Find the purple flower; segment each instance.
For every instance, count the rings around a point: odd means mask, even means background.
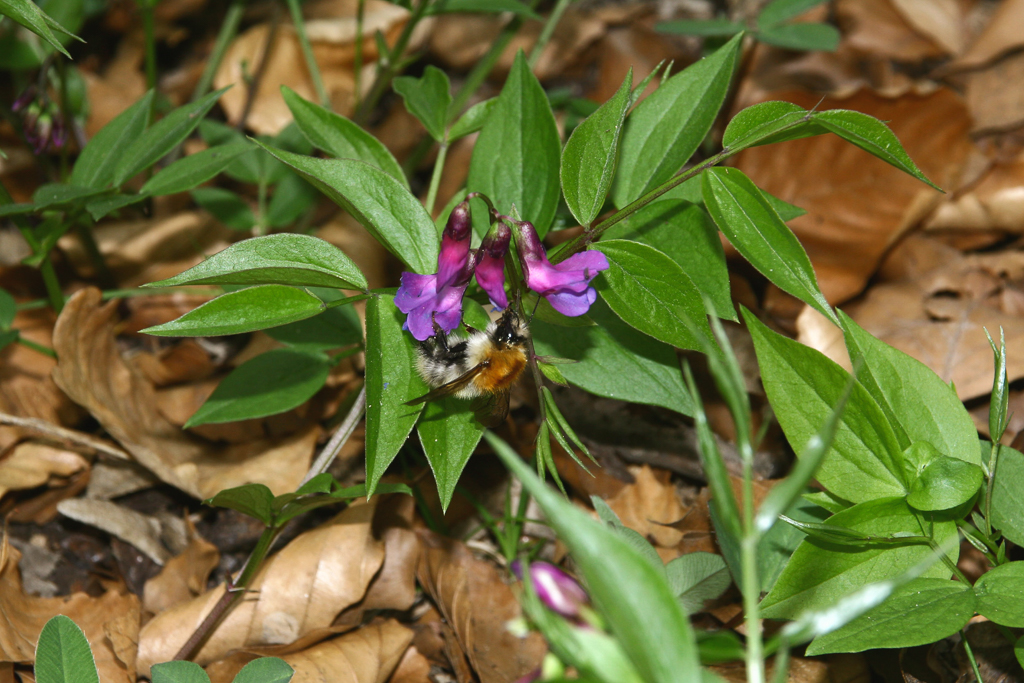
[[[589,598],[581,586],[567,574],[555,566],[545,562],[534,562],[529,565],[530,576],[533,587],[538,596],[545,605],[555,612],[567,618],[578,618],[580,614],[580,608],[588,604]],[[521,579],[523,575],[521,562],[517,560],[512,563],[511,568],[514,574]]]
[[[454,330],[461,322],[463,295],[473,273],[476,256],[470,254],[471,223],[468,203],[464,201],[453,209],[442,236],[442,241],[438,258],[438,273],[426,275],[407,272],[402,273],[400,287],[395,297],[395,303],[399,310],[408,315],[405,326],[417,340],[422,341],[435,334],[434,324],[446,332]]]
[[[570,317],[582,316],[596,300],[596,291],[588,284],[601,271],[610,268],[607,259],[600,251],[587,251],[576,254],[557,264],[551,264],[534,228],[529,222],[516,222],[520,257],[527,286],[532,290],[545,297],[556,311]]]
[[[477,250],[476,278],[479,285],[488,295],[492,303],[496,308],[503,309],[508,306],[508,299],[504,287],[504,260],[511,238],[511,229],[501,220],[495,222]]]

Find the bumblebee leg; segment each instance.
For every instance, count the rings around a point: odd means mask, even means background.
[[[434,331],[433,337],[439,348],[443,349],[443,351],[447,353],[449,351],[447,334],[436,321],[432,313],[431,318]]]

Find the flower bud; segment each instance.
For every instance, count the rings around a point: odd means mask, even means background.
[[[478,284],[488,295],[492,303],[496,308],[503,309],[508,306],[508,299],[504,287],[504,260],[511,238],[511,229],[501,220],[492,225],[490,230],[483,240],[477,252],[476,276]]]
[[[589,600],[585,591],[574,579],[554,565],[544,562],[534,562],[529,565],[531,581],[538,596],[545,605],[555,612],[568,618],[575,618],[580,616],[580,608],[588,604]],[[522,563],[517,560],[511,566],[513,572],[517,577],[522,578]]]

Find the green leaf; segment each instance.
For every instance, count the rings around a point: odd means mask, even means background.
[[[783,22],[793,18],[822,3],[825,0],[773,0],[764,6],[757,18],[758,26],[762,28]]]
[[[808,443],[831,416],[849,380],[849,373],[819,352],[771,331],[744,308],[743,317],[753,338],[765,390],[781,427],[796,453],[804,453]],[[848,403],[840,418],[832,448],[820,466],[816,478],[834,494],[856,503],[886,496],[904,496],[907,492],[902,464],[902,453],[882,410],[867,391],[858,383],[853,386]]]
[[[183,426],[187,428],[207,424],[230,422],[278,414],[302,405],[316,394],[325,384],[330,368],[328,360],[323,354],[292,349],[275,349],[261,354],[241,364],[225,377],[209,397]]]
[[[1024,489],[1024,454],[1010,447],[1000,446],[998,453],[998,463],[995,468],[991,507],[992,524],[1008,539],[1019,546],[1024,546],[1024,496],[1019,495]]]
[[[975,610],[975,597],[969,585],[940,578],[917,578],[896,589],[886,601],[831,633],[817,637],[807,648],[807,656],[843,652],[859,652],[870,649],[911,647],[932,643],[952,635],[961,629],[973,615]]]
[[[194,129],[216,103],[219,98],[230,86],[215,91],[190,104],[177,108],[128,143],[126,149],[117,152],[118,160],[115,167],[112,180],[114,186],[118,186],[155,163],[183,141]]]
[[[210,679],[202,667],[191,661],[177,660],[153,665],[151,671],[152,683],[209,683]]]
[[[273,521],[273,511],[272,506],[274,499],[273,493],[265,484],[251,483],[221,491],[211,498],[204,501],[205,505],[232,509],[260,521],[266,526],[270,526]]]
[[[290,171],[275,187],[265,215],[266,221],[271,227],[280,228],[290,225],[315,206],[321,195],[319,191],[297,174]]]
[[[1018,561],[1007,563],[989,570],[975,584],[974,591],[977,598],[977,612],[998,624],[1015,628],[1024,627],[1024,562]]]
[[[530,6],[518,0],[435,0],[427,9],[424,14],[427,16],[445,13],[462,12],[481,12],[494,13],[509,12],[532,19],[540,20],[543,18],[532,10]]]
[[[742,41],[742,34],[738,34],[712,55],[693,64],[671,78],[639,104],[629,117],[622,138],[619,171],[612,193],[613,202],[620,209],[666,181],[682,168],[707,135],[725,98]]]
[[[758,545],[757,568],[761,584],[761,592],[767,592],[772,588],[798,546],[807,535],[789,523],[775,523],[762,537]],[[786,516],[799,522],[812,523],[821,523],[830,515],[829,511],[808,500],[796,500],[785,512]]]
[[[13,322],[15,318],[17,310],[16,302],[9,292],[0,287],[0,330],[8,330]]]
[[[727,566],[721,556],[705,552],[691,552],[676,558],[668,563],[665,568],[669,584],[675,594],[681,601],[685,610],[691,614],[700,611],[706,601],[720,596],[732,582]]]
[[[335,306],[316,316],[285,325],[266,330],[267,335],[296,349],[306,351],[325,351],[355,344],[361,344],[363,337],[361,324],[357,315],[351,306],[334,303],[342,299],[337,290],[319,289],[313,292],[322,300]],[[355,301],[358,297],[349,297],[344,301]]]
[[[939,187],[927,179],[905,151],[898,139],[884,123],[873,117],[860,112],[840,109],[817,112],[812,115],[814,122],[882,160],[927,184],[937,190],[942,191]]]
[[[449,143],[482,129],[490,114],[498,103],[498,98],[494,97],[475,104],[457,119],[448,131],[447,135]],[[450,117],[458,112],[449,112]]]
[[[912,482],[907,500],[910,505],[918,510],[927,511],[949,510],[962,504],[973,498],[978,492],[984,481],[984,475],[981,467],[957,458],[942,456],[929,463]]]
[[[863,361],[857,378],[883,409],[902,450],[916,442],[927,441],[943,454],[980,466],[977,431],[971,418],[954,390],[926,365],[870,335],[846,314],[840,311],[839,315],[850,359],[855,363]]]
[[[428,403],[417,425],[417,430],[422,447],[433,472],[443,511],[447,509],[460,476],[482,435],[482,428],[474,418],[474,412],[469,401],[449,397],[439,401]]]
[[[797,50],[834,52],[838,47],[841,35],[837,28],[831,25],[823,23],[792,23],[772,26],[758,30],[757,35],[758,40],[765,43],[786,49]]]
[[[219,187],[203,187],[192,190],[190,194],[199,206],[207,211],[226,226],[234,230],[243,231],[251,229],[257,222],[255,215],[247,202],[234,192]]]
[[[601,210],[615,174],[621,130],[629,107],[632,82],[632,68],[616,93],[574,129],[562,152],[560,172],[561,183],[566,203],[576,219],[582,226],[589,226]]]
[[[150,90],[137,101],[103,127],[88,143],[76,161],[72,172],[68,179],[69,184],[99,188],[108,186],[114,175],[114,170],[121,158],[126,147],[141,136],[147,125],[154,96],[154,91]]]
[[[325,506],[368,496],[365,484],[342,488],[338,488],[336,484],[330,486],[334,489],[328,492],[320,491],[313,491],[308,487],[314,480],[310,480],[307,484],[300,488],[298,492],[275,497],[275,509],[279,510],[274,520],[276,526],[280,527],[295,517],[306,512]],[[401,493],[407,495],[413,495],[412,490],[404,484],[379,484],[375,490],[375,494],[382,495],[394,493]]]
[[[827,491],[814,491],[803,494],[803,498],[808,501],[823,508],[831,513],[837,513],[850,507],[851,503]]]
[[[607,256],[610,268],[602,274],[597,284],[603,298],[619,317],[635,328],[664,342],[683,349],[700,349],[713,342],[701,296],[684,271],[666,255],[654,248],[641,243],[624,240],[600,241],[596,248]]]
[[[191,189],[215,176],[226,168],[240,155],[253,151],[253,146],[247,141],[210,148],[178,160],[160,171],[144,184],[139,194],[155,196],[177,193]]]
[[[233,683],[288,683],[295,672],[286,661],[276,657],[261,657],[246,664],[233,679]]]
[[[542,482],[506,443],[488,432],[485,437],[503,462],[523,484],[544,511],[549,522],[571,553],[584,578],[594,604],[641,676],[642,680],[658,683],[699,680],[700,670],[693,633],[686,615],[673,594],[662,569],[655,566],[614,533],[582,512]]]
[[[165,287],[189,284],[232,284],[239,285],[262,284],[288,284],[297,286],[324,287],[366,290],[367,284],[364,276],[346,255],[328,242],[311,236],[284,233],[248,239],[234,244],[194,267],[171,278],[145,285],[151,287]]]
[[[62,615],[56,615],[46,622],[41,631],[37,642],[35,656],[35,680],[39,683],[100,683],[95,662],[89,643],[81,629],[69,617]]]
[[[853,591],[872,582],[896,577],[930,556],[933,550],[927,545],[918,544],[864,543],[859,551],[852,545],[840,545],[808,537],[802,542],[772,589],[762,602],[763,616],[767,618],[794,618],[803,611],[825,609]],[[881,539],[893,539],[902,534],[920,535],[922,523],[902,498],[881,498],[877,497],[854,506],[829,518],[828,524],[838,528],[847,528],[864,535]],[[940,545],[958,535],[953,521],[934,521],[931,526],[934,540]],[[952,571],[943,563],[936,563],[921,574],[929,578],[948,579]],[[955,545],[950,552],[950,559],[955,563],[959,549]]]
[[[81,200],[101,194],[103,190],[98,188],[59,183],[51,183],[39,187],[33,195],[33,206],[32,211],[41,211],[45,209],[77,204],[81,204]]]
[[[452,101],[449,80],[445,72],[429,64],[420,78],[401,76],[393,80],[393,89],[403,98],[407,110],[421,122],[434,140],[440,142],[444,140],[449,107]]]
[[[531,323],[537,354],[558,356],[581,361],[575,364],[561,366],[562,373],[570,383],[594,394],[625,401],[662,406],[686,415],[693,415],[694,405],[681,379],[675,352],[671,347],[639,333],[618,319],[600,299],[590,308],[590,316],[599,324],[586,327],[564,327],[552,325],[537,318]]]
[[[81,41],[82,39],[68,32],[30,0],[0,0],[0,15],[6,16],[40,37],[70,60],[70,55],[55,36],[51,28]]]
[[[744,27],[742,23],[724,19],[711,19],[707,20],[678,20],[655,23],[655,30],[663,33],[709,37],[730,37],[742,31]]]
[[[986,329],[986,335],[993,353],[994,361],[993,367],[994,375],[989,407],[989,425],[990,439],[996,443],[1000,440],[1006,429],[1008,418],[1008,410],[1009,394],[1007,385],[1008,379],[1006,367],[1005,336],[1002,327],[1000,327],[1000,343],[998,347]]]
[[[729,278],[724,251],[716,228],[702,208],[687,201],[673,199],[652,202],[602,234],[602,240],[626,239],[642,243],[655,248],[670,258],[683,270],[699,291],[713,306],[713,315],[735,321],[736,315],[731,299]]]
[[[282,95],[303,135],[316,147],[337,158],[352,159],[364,162],[382,171],[408,189],[408,182],[400,166],[391,153],[380,141],[347,118],[303,98],[287,86],[281,86]],[[279,158],[287,164],[288,159]]]
[[[717,225],[741,255],[778,287],[808,304],[837,324],[838,318],[819,289],[811,262],[799,241],[774,210],[757,187],[739,169],[718,167],[706,170],[703,174],[702,188],[705,204]]]
[[[146,199],[146,195],[136,194],[119,194],[100,198],[87,202],[85,207],[94,221],[98,221],[109,214],[127,206],[131,205]]]
[[[783,101],[769,101],[753,105],[742,110],[731,119],[723,135],[722,146],[732,152],[772,142],[802,138],[827,133],[825,129],[810,122],[811,113],[795,104]]]
[[[439,243],[433,223],[426,211],[404,184],[374,166],[353,159],[337,159],[327,160],[294,154],[257,143],[271,154],[296,170],[299,174],[350,213],[384,246],[417,273],[436,272]]]
[[[159,336],[187,337],[228,335],[254,331],[287,324],[319,314],[324,310],[324,303],[308,292],[294,287],[273,284],[255,286],[222,295],[206,303],[170,322],[144,329],[143,333]]]
[[[517,56],[494,109],[488,117],[474,146],[467,183],[469,190],[482,192],[490,198],[498,211],[509,215],[514,204],[522,219],[532,223],[542,238],[551,226],[559,200],[559,158],[561,148],[556,125],[547,96],[528,65],[521,50]]]
[[[423,409],[423,405],[409,406],[404,404],[427,393],[428,388],[416,371],[416,355],[411,337],[402,330],[404,316],[394,305],[393,295],[379,294],[368,300],[366,310],[366,381],[367,395],[366,418],[366,477],[368,494],[372,494],[385,470],[401,448]]]

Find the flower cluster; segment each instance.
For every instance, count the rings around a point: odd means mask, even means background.
[[[532,224],[494,213],[496,220],[477,250],[470,249],[472,227],[468,199],[454,208],[443,232],[436,273],[427,275],[403,272],[394,303],[407,317],[405,326],[417,340],[425,340],[439,329],[449,333],[461,323],[463,295],[473,275],[496,308],[503,309],[509,305],[504,285],[505,256],[514,235],[517,250],[527,287],[547,299],[555,310],[567,316],[582,316],[596,300],[596,292],[590,283],[599,272],[609,267],[606,257],[598,251],[588,251],[576,254],[558,264],[552,264]]]
[[[59,151],[67,141],[67,135],[61,112],[53,104],[38,96],[36,87],[32,86],[25,90],[12,105],[12,111],[21,116],[23,132],[26,140],[33,148],[34,153],[38,155],[48,151]]]

